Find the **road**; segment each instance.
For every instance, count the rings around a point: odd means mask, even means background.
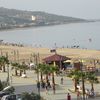
[[[42,96],[47,100],[67,100],[67,93],[69,92],[68,89],[70,88],[74,88],[73,85],[73,83],[71,79],[66,77],[63,77],[64,81],[63,79],[63,84],[60,84],[60,82],[61,76],[55,76],[56,88],[56,94],[53,94],[53,92],[51,88],[48,93],[47,95],[45,91],[46,90],[41,89],[41,93],[40,91],[41,96]],[[11,85],[15,87],[15,91],[16,93],[29,92],[29,93],[33,92],[38,93],[36,85],[37,77],[36,73],[33,71],[27,71],[27,78],[15,77],[17,76],[12,76],[12,83]],[[7,73],[0,73],[0,76],[1,80],[6,80],[7,76]],[[95,91],[98,91],[99,93],[100,89],[100,84],[94,84]],[[85,88],[91,89],[91,85],[89,83],[85,83]],[[72,100],[76,100],[77,96],[76,98],[76,94],[70,93],[72,98]],[[97,97],[92,100],[95,100],[100,100],[100,98],[97,98]],[[89,100],[91,100],[91,99],[92,98],[88,99]],[[51,80],[50,81],[51,83]]]

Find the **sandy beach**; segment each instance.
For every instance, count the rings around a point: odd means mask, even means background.
[[[34,56],[35,54],[39,54],[40,61],[42,61],[42,59],[46,57],[54,54],[55,53],[51,53],[49,48],[42,48],[41,46],[41,48],[25,47],[11,46],[12,45],[8,46],[4,45],[0,45],[0,55],[4,55],[4,56],[8,55],[9,60],[14,61],[27,61],[34,60]],[[100,59],[100,51],[94,50],[81,49],[67,48],[57,48],[57,50],[56,50],[58,54],[60,54],[71,58],[75,58],[90,59]]]

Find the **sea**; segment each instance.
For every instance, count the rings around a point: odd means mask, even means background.
[[[40,47],[57,48],[74,48],[91,49],[100,50],[100,22],[90,22],[88,23],[79,23],[67,24],[51,26],[36,27],[24,28],[8,30],[0,31],[0,40],[3,40],[3,42],[8,43],[14,43],[28,45],[26,46]]]

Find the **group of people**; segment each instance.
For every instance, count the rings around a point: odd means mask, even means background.
[[[85,92],[85,98],[87,99],[91,97],[93,97],[91,98],[95,97],[95,95],[94,90],[90,89],[92,90],[86,89]],[[81,92],[78,88],[77,93],[77,100],[83,99],[82,98],[82,90]]]
[[[94,89],[88,90],[90,89],[85,89],[85,98],[87,99],[91,97],[95,97],[95,94]],[[77,100],[80,100],[82,97],[82,88],[78,83],[77,88]]]
[[[39,84],[39,86],[37,82],[37,88],[41,88],[40,87],[43,89],[45,89],[46,93],[46,95],[51,87],[50,81],[48,80],[45,82],[43,79]]]
[[[90,97],[94,97],[95,95],[94,91],[95,90],[91,89],[92,90],[86,89],[85,93],[86,91],[86,98]]]

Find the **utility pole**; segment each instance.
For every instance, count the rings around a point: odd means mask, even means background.
[[[40,95],[40,87],[39,74],[39,69],[37,68],[37,85],[38,91],[39,97]],[[39,62],[38,64],[39,55],[37,54],[35,54],[35,61],[36,67],[39,67],[38,66]]]
[[[81,59],[81,68],[82,80],[82,90],[83,100],[85,100],[85,88],[84,81],[84,77],[82,67],[83,69],[83,63]]]
[[[9,74],[9,62],[8,60],[7,62],[7,83],[9,87],[10,84],[9,79],[10,81]],[[7,61],[8,59],[8,52],[6,52],[6,55]]]

